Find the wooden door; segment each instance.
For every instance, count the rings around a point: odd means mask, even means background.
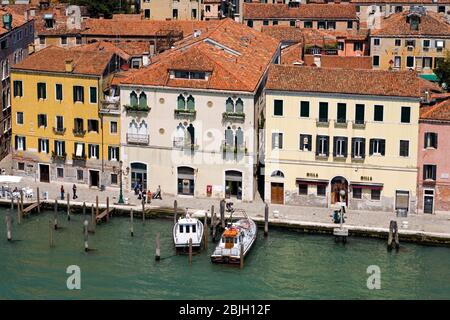
[[[284,204],[284,187],[283,183],[271,183],[271,203],[274,204]]]
[[[44,182],[48,183],[50,182],[49,171],[49,165],[41,165],[43,164],[39,165],[40,171],[40,182]]]

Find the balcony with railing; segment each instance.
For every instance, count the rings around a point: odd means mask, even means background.
[[[330,122],[328,118],[317,118],[316,121],[316,126],[324,127],[328,127]]]
[[[58,154],[53,151],[52,150],[52,154],[51,158],[53,162],[65,162],[67,157],[67,155],[66,153]]]
[[[147,134],[143,134],[127,133],[127,143],[129,144],[148,145],[149,143],[149,135]]]
[[[66,131],[66,128],[57,127],[53,127],[53,133],[57,135],[64,135]]]
[[[73,135],[76,137],[84,137],[86,133],[86,130],[82,130],[81,128],[74,128],[73,131]]]
[[[145,105],[146,106],[138,105],[124,105],[125,110],[128,112],[149,112],[151,108]]]
[[[241,112],[224,112],[222,115],[224,121],[238,121],[243,122],[245,119],[245,113]]]
[[[348,127],[348,123],[349,121],[345,119],[337,119],[335,120],[334,121],[334,127],[337,128],[346,128]]]
[[[119,114],[120,112],[120,97],[118,96],[105,96],[103,100],[101,100],[99,112],[103,114]]]
[[[199,149],[199,147],[197,143],[197,142],[196,138],[193,143],[189,140],[191,139],[187,139],[180,137],[175,137],[173,140],[173,149],[189,151],[193,152]]]
[[[362,129],[366,127],[366,121],[364,120],[354,120],[352,123],[352,127],[355,129]]]
[[[87,156],[84,154],[80,155],[76,155],[74,152],[72,155],[72,160],[74,164],[74,165],[83,166],[86,164]]]
[[[196,115],[196,110],[194,109],[174,109],[174,114],[175,118],[190,119],[195,119]]]

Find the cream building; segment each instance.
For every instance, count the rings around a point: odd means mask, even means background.
[[[203,12],[202,14],[203,7],[202,0],[141,0],[141,10],[144,18],[154,20],[203,20]]]
[[[252,202],[256,190],[255,175],[258,137],[253,133],[258,121],[257,115],[263,107],[262,92],[269,64],[279,60],[280,50],[278,41],[229,19],[220,22],[216,28],[184,40],[173,48],[153,58],[150,65],[132,73],[120,82],[121,102],[123,106],[121,116],[123,122],[121,134],[124,164],[129,172],[124,183],[125,187],[133,189],[137,185],[142,184],[144,189],[154,191],[160,185],[164,194],[214,198],[232,197]]]
[[[420,98],[419,80],[414,73],[366,70],[332,69],[291,66],[271,66],[265,91],[266,106],[265,141],[264,147],[265,201],[273,203],[328,207],[341,200],[339,193],[344,190],[346,204],[352,209],[393,211],[397,209],[406,209],[410,212],[416,212],[416,190],[419,104]]]

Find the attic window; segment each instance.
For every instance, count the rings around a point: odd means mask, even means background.
[[[409,19],[410,29],[413,30],[418,30],[419,28],[420,18],[417,16],[410,16]]]
[[[178,79],[186,79],[205,80],[206,78],[206,74],[205,72],[191,71],[187,71],[175,70],[175,78]]]
[[[54,26],[54,19],[52,14],[46,14],[44,15],[45,27],[49,29],[49,28],[53,28]]]

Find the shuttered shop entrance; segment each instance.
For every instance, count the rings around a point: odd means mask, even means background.
[[[271,203],[274,204],[284,204],[284,184],[282,183],[271,183]]]
[[[409,208],[409,192],[407,191],[396,191],[396,209],[404,209],[408,210]]]

